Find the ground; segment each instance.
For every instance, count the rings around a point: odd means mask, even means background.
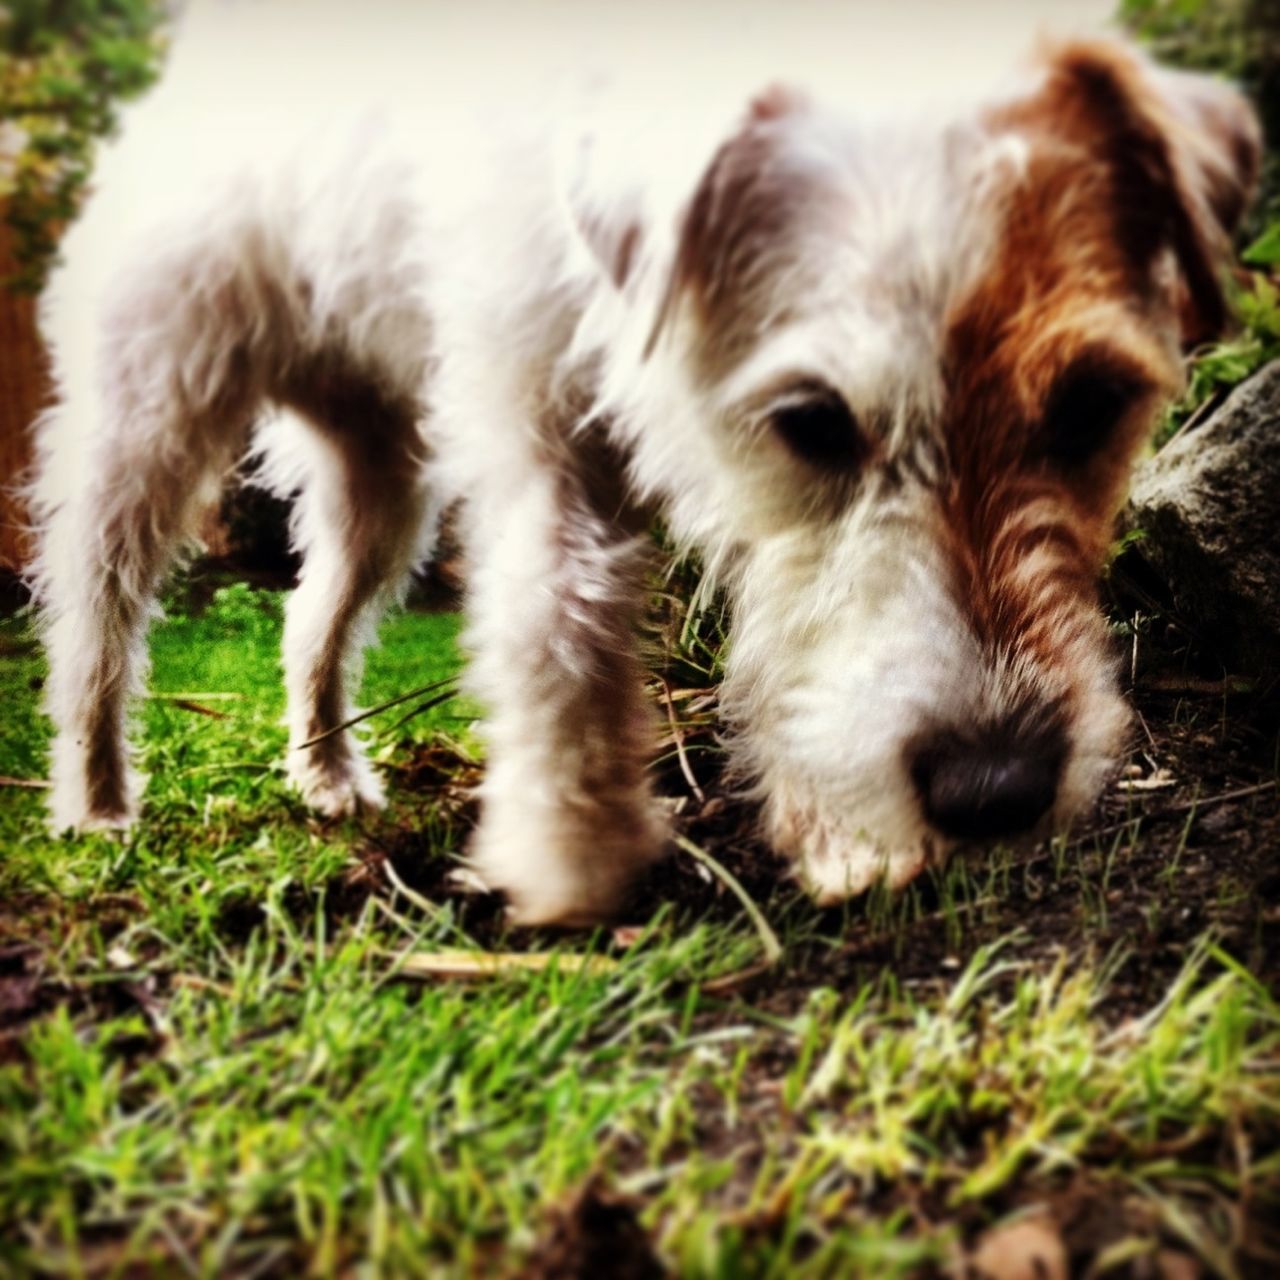
[[[277,591],[196,585],[153,633],[154,671],[138,732],[150,779],[145,820],[129,839],[54,840],[43,833],[39,788],[47,728],[36,712],[43,662],[23,614],[0,622],[0,1275],[200,1275],[871,1276],[989,1275],[1274,1276],[1280,1265],[1280,733],[1259,691],[1185,667],[1149,624],[1119,639],[1132,653],[1138,723],[1130,770],[1075,834],[1031,850],[974,850],[896,897],[877,892],[838,911],[810,907],[752,835],[752,812],[722,785],[708,686],[715,668],[693,627],[664,645],[666,739],[655,767],[685,842],[637,891],[618,929],[560,935],[506,929],[498,902],[466,893],[449,877],[474,812],[467,790],[480,765],[471,705],[430,692],[375,716],[370,741],[392,784],[389,812],[363,821],[319,822],[282,785]],[[368,666],[364,706],[449,678],[459,667],[454,613],[409,611],[390,620]]]

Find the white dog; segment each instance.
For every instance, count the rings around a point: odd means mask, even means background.
[[[460,6],[419,9],[430,30],[404,35],[400,57],[366,57],[358,32],[315,31],[321,4],[194,14],[163,85],[128,118],[43,303],[60,394],[39,425],[37,589],[51,663],[47,706],[56,724],[51,815],[57,828],[123,827],[136,816],[140,787],[128,768],[124,719],[158,585],[229,469],[252,448],[275,489],[296,496],[295,540],[306,558],[284,629],[293,783],[327,815],[378,806],[382,787],[350,732],[295,749],[349,715],[348,686],[375,619],[428,548],[435,515],[456,494],[465,499],[474,688],[489,705],[487,774],[472,861],[526,922],[598,919],[665,840],[646,780],[653,724],[630,634],[643,594],[644,528],[656,514],[729,593],[734,629],[722,702],[742,771],[758,783],[769,837],[822,900],[862,890],[879,875],[898,886],[962,838],[1010,836],[1064,821],[1099,792],[1127,726],[1093,586],[1130,461],[1179,376],[1179,348],[1221,325],[1218,264],[1258,166],[1257,130],[1241,98],[1211,80],[1159,71],[1122,43],[1049,45],[1007,86],[941,115],[890,122],[857,115],[840,94],[719,75],[695,48],[676,71],[546,93],[551,55],[484,63],[461,55]]]

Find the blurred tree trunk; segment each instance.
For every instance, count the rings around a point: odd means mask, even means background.
[[[28,553],[25,506],[14,489],[31,460],[31,424],[48,395],[46,360],[36,326],[36,299],[28,294],[14,293],[0,286],[0,571],[17,572],[25,563]],[[3,208],[0,204],[0,282],[16,272],[11,230],[3,221]]]

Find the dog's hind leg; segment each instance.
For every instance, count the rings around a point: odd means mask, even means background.
[[[38,550],[32,580],[50,664],[44,703],[56,727],[51,759],[50,821],[55,830],[125,827],[135,815],[141,782],[129,766],[126,737],[126,704],[145,670],[145,637],[158,587],[243,446],[253,408],[250,378],[235,347],[211,341],[208,365],[197,371],[193,353],[154,315],[128,313],[106,326],[94,359],[83,366],[68,353],[54,349],[62,396],[37,425],[38,469],[33,495]]]
[[[304,560],[299,583],[287,605],[283,648],[288,704],[289,746],[287,774],[309,804],[321,812],[336,816],[381,806],[383,787],[350,730],[332,732],[352,713],[348,696],[358,677],[360,659],[383,609],[401,595],[431,529],[419,409],[410,396],[396,396],[383,381],[355,371],[338,358],[318,361],[286,389],[285,401],[306,420],[281,423],[282,438],[265,448],[265,472],[275,488],[297,490],[292,533]]]

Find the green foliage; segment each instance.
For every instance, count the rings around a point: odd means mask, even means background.
[[[1239,321],[1239,332],[1226,340],[1209,345],[1197,353],[1189,366],[1187,388],[1183,396],[1170,408],[1156,434],[1156,446],[1163,445],[1194,416],[1270,361],[1280,358],[1280,292],[1275,281],[1266,274],[1252,273],[1244,284],[1237,284],[1231,291],[1233,308]],[[1273,237],[1280,234],[1279,219],[1272,227]]]
[[[1275,221],[1243,252],[1243,261],[1252,266],[1265,267],[1274,267],[1280,264],[1280,221]]]
[[[73,216],[89,173],[95,139],[114,130],[118,103],[144,90],[155,78],[160,48],[157,30],[163,12],[158,0],[13,0],[0,10],[0,140],[10,131],[9,146],[19,143],[13,163],[0,170],[0,200],[7,200],[6,220],[14,232],[19,271],[10,284],[22,289],[37,289],[52,258],[60,225]]]
[[[1185,68],[1221,74],[1237,82],[1251,97],[1259,113],[1272,153],[1280,137],[1280,28],[1280,0],[1121,0],[1119,17],[1161,61]],[[1271,274],[1280,263],[1280,168],[1271,154],[1264,161],[1260,194],[1244,233],[1248,245],[1241,257],[1252,272],[1242,272],[1229,288],[1240,331],[1197,352],[1191,365],[1186,393],[1169,411],[1156,434],[1156,445],[1163,444],[1194,416],[1269,361],[1280,357],[1280,306]]]
[[[1262,42],[1258,19],[1260,6],[1253,0],[1121,0],[1119,15],[1121,21],[1143,39],[1161,60],[1213,70],[1244,80],[1256,75],[1262,56]]]
[[[283,618],[283,600],[277,593],[256,590],[246,583],[236,582],[216,589],[201,619],[222,638],[239,637],[257,644],[267,644],[278,632]]]
[[[1234,385],[1280,354],[1280,297],[1275,283],[1265,275],[1257,274],[1235,294],[1235,308],[1243,329],[1239,337],[1213,346],[1198,359],[1191,373],[1190,398],[1198,404],[1214,392]]]

